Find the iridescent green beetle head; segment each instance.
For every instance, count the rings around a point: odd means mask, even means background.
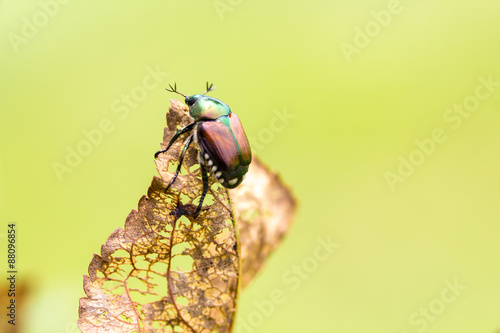
[[[185,96],[185,103],[190,107],[196,103],[200,98],[204,97],[204,94],[195,94],[197,95]]]
[[[222,116],[228,116],[231,112],[229,106],[217,99],[212,97],[204,96],[209,92],[215,89],[212,84],[209,85],[207,81],[207,88],[206,92],[202,94],[188,95],[187,96],[177,91],[175,83],[173,88],[170,84],[170,88],[165,90],[176,93],[184,97],[186,105],[189,107],[189,113],[192,118],[196,121],[207,120],[213,120],[217,119]]]

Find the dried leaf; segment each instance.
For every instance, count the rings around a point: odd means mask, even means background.
[[[174,194],[164,195],[165,183],[155,176],[146,196],[141,198],[138,211],[132,211],[127,218],[124,229],[117,229],[102,247],[101,256],[95,255],[89,267],[89,276],[84,276],[84,285],[87,298],[81,298],[79,327],[84,332],[139,332],[174,331],[197,332],[229,332],[233,321],[238,280],[238,261],[235,231],[230,212],[227,208],[228,202],[224,191],[218,199],[225,203],[214,202],[213,208],[200,214],[197,219],[181,214],[194,209],[188,205],[177,204],[184,189]],[[217,210],[217,214],[213,213],[212,209]]]
[[[188,149],[183,164],[183,170],[166,195],[164,190],[174,173],[184,142],[180,139],[165,153],[160,155],[156,163],[161,179],[154,177],[147,196],[140,198],[137,211],[133,210],[127,218],[124,229],[119,228],[111,235],[101,249],[101,256],[95,255],[89,266],[89,275],[84,277],[84,287],[87,297],[80,299],[79,327],[84,332],[230,332],[235,314],[239,279],[239,248],[237,232],[228,191],[213,178],[209,176],[209,190],[200,213],[197,217],[193,216],[202,191],[202,183],[197,158],[197,148],[193,145]],[[270,173],[259,161],[254,159],[246,179],[232,194],[235,199],[234,209],[244,236],[241,248],[243,255],[243,281],[246,285],[260,268],[268,255],[277,245],[289,227],[295,206],[294,200],[275,174]],[[167,126],[164,132],[163,148],[179,128],[193,122],[187,113],[187,107],[177,100],[171,100],[172,106],[167,114]]]
[[[125,228],[116,230],[101,249],[101,256],[95,255],[89,267],[89,275],[84,278],[85,291],[88,298],[81,298],[79,327],[84,332],[155,332],[159,331],[212,332],[230,332],[235,312],[239,270],[236,233],[228,195],[226,189],[209,179],[212,187],[206,201],[206,209],[201,211],[197,218],[192,217],[196,207],[193,203],[201,194],[202,186],[198,168],[192,168],[196,163],[196,149],[190,148],[184,161],[184,165],[188,171],[181,174],[165,195],[166,182],[155,177],[148,192],[139,202],[138,211],[132,211],[126,220]],[[175,166],[182,146],[179,141],[165,154],[161,155],[157,165],[166,167],[161,173],[165,181],[172,175],[166,171],[169,163]],[[182,124],[182,119],[171,119],[168,124]],[[169,133],[177,130],[174,125]]]
[[[296,208],[296,203],[288,188],[284,186],[277,174],[269,171],[258,158],[254,158],[244,182],[235,189],[229,190],[239,231],[241,252],[241,268],[242,272],[240,284],[243,288],[250,282],[261,268],[267,258],[279,244],[290,227]]]

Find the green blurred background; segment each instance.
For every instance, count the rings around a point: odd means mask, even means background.
[[[0,239],[5,245],[7,222],[18,223],[18,275],[30,292],[18,317],[22,332],[76,332],[78,298],[83,297],[82,278],[93,255],[112,231],[121,226],[156,174],[153,155],[161,143],[166,110],[174,96],[163,89],[175,81],[181,93],[202,93],[207,79],[218,87],[211,95],[227,102],[240,117],[256,153],[289,184],[300,204],[292,230],[255,281],[241,294],[236,332],[494,332],[500,329],[500,208],[500,157],[500,3],[496,1],[266,1],[262,0],[172,1],[35,1],[0,1],[1,221]],[[329,241],[336,244],[330,253],[316,248]],[[282,291],[279,304],[273,303],[272,292]],[[83,152],[85,156],[69,157],[71,150]]]

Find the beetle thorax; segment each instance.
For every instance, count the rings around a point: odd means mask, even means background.
[[[214,120],[220,117],[230,115],[231,111],[228,105],[217,99],[210,97],[204,96],[202,95],[190,106],[189,111],[190,115],[196,120]]]

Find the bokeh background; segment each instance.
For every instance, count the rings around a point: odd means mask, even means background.
[[[128,1],[15,0],[0,2],[0,52],[1,240],[4,254],[7,223],[17,222],[19,282],[28,290],[18,316],[20,332],[76,332],[78,298],[83,297],[82,278],[92,257],[111,232],[122,225],[156,174],[153,155],[161,143],[166,110],[174,96],[163,89],[175,81],[181,93],[202,93],[208,80],[218,88],[210,95],[225,100],[240,117],[256,153],[288,183],[300,205],[292,230],[255,281],[242,293],[235,332],[497,332],[500,328],[500,206],[500,38],[500,2],[492,0],[435,2],[430,0],[318,1],[211,0],[203,1]],[[2,277],[7,259],[1,255]],[[281,292],[279,303],[271,296]]]

